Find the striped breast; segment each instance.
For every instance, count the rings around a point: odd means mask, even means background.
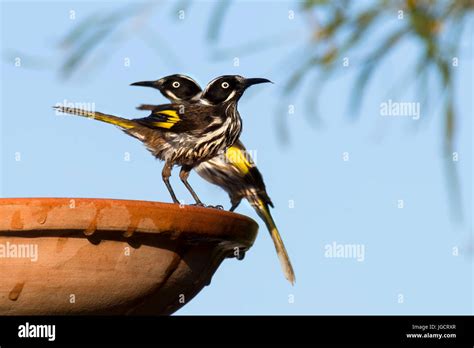
[[[201,131],[197,134],[178,135],[172,142],[175,145],[171,147],[169,154],[171,161],[180,164],[194,165],[203,161],[213,158],[224,151],[238,140],[242,129],[242,122],[235,102],[228,104],[225,110],[225,117],[217,117]]]

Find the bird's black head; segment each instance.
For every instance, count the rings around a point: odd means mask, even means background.
[[[262,83],[268,83],[272,81],[262,78],[247,78],[237,75],[225,75],[216,78],[207,85],[201,96],[201,100],[210,104],[215,105],[225,102],[232,101],[238,101],[246,89],[252,85]]]
[[[130,84],[136,86],[142,86],[156,88],[161,92],[163,96],[173,102],[183,101],[187,101],[198,96],[202,91],[200,87],[197,82],[188,76],[179,74],[175,74],[173,75],[167,76],[155,81],[143,81]]]

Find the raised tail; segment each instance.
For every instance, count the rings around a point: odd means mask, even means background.
[[[257,213],[264,221],[270,233],[272,239],[283,271],[286,279],[294,286],[295,280],[295,276],[294,271],[287,252],[280,234],[278,230],[272,217],[267,204],[260,198],[256,198],[255,200],[250,200],[251,205],[253,206]]]
[[[90,118],[101,121],[107,123],[115,125],[125,130],[133,128],[138,125],[130,120],[123,118],[111,115],[93,111],[89,111],[82,109],[78,108],[74,108],[58,106],[53,107],[60,112],[65,113],[71,114],[88,118]]]

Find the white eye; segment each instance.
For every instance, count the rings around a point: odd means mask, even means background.
[[[175,88],[179,88],[180,87],[180,83],[178,81],[174,81],[172,84],[173,87]]]
[[[221,85],[222,88],[227,89],[229,87],[229,83],[227,82],[223,82]]]

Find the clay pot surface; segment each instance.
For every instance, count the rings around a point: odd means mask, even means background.
[[[156,202],[104,199],[64,198],[18,198],[12,199],[0,199],[0,315],[63,315],[98,314],[169,315],[187,303],[208,283],[222,261],[250,248],[256,237],[258,226],[255,221],[242,215],[215,209]]]

